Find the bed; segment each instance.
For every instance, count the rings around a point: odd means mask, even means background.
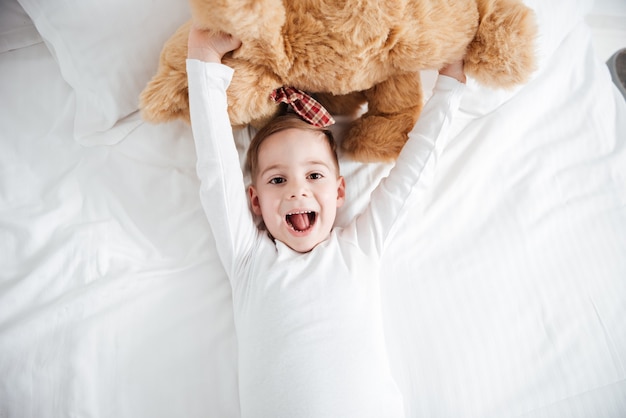
[[[0,6],[0,418],[83,417],[238,417],[237,352],[229,286],[199,201],[195,151],[189,127],[183,121],[153,126],[142,121],[137,111],[137,96],[156,70],[159,51],[170,34],[190,16],[186,3],[161,0],[109,1],[6,0]],[[613,83],[605,62],[618,48],[626,47],[626,4],[620,0],[526,0],[536,11],[540,34],[537,42],[538,68],[529,83],[510,91],[489,90],[470,81],[449,141],[439,144],[424,173],[422,195],[384,257],[381,274],[385,332],[393,373],[403,393],[407,417],[626,417],[626,102]],[[345,224],[363,209],[371,191],[392,165],[383,163],[360,164],[342,156],[341,166],[348,183],[347,202],[337,221]],[[250,139],[251,129],[236,130],[236,142],[242,153]],[[431,89],[435,72],[423,72],[425,90]]]

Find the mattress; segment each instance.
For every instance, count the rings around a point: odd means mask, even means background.
[[[111,1],[7,0],[0,7],[0,417],[239,417],[237,350],[230,288],[199,200],[195,150],[189,126],[183,122],[152,125],[142,121],[137,111],[138,94],[156,70],[161,45],[189,16],[188,5],[161,0]],[[538,68],[528,84],[506,91],[488,89],[470,80],[449,140],[439,143],[426,168],[421,195],[383,257],[381,272],[382,300],[386,341],[394,377],[404,396],[406,417],[626,417],[626,101],[613,83],[605,62],[617,49],[626,47],[626,7],[622,1],[558,0],[527,0],[539,20]],[[366,207],[369,193],[393,166],[388,163],[359,163],[341,155],[341,168],[348,185],[346,203],[340,210],[337,223],[346,224]],[[242,155],[253,130],[234,131]],[[432,88],[435,71],[423,71],[426,96]],[[337,130],[339,137],[346,121],[340,120]]]

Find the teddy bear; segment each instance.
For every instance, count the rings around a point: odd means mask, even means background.
[[[251,125],[259,128],[278,112],[279,105],[270,99],[272,92],[283,86],[291,86],[310,93],[332,113],[349,115],[352,121],[339,145],[344,153],[359,161],[392,161],[397,157],[420,113],[424,101],[420,74],[422,70],[435,69],[464,58],[466,74],[481,84],[494,88],[510,88],[527,81],[535,68],[534,40],[537,30],[533,11],[520,0],[466,0],[444,1],[419,0],[189,0],[193,21],[202,28],[229,33],[243,41],[241,47],[223,58],[223,63],[234,69],[234,76],[227,91],[228,111],[232,127]],[[178,118],[189,120],[186,66],[187,38],[191,22],[187,22],[164,44],[157,72],[141,94],[140,107],[144,119],[153,122],[163,122]]]

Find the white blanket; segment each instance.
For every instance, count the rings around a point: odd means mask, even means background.
[[[0,4],[0,417],[238,417],[237,349],[233,326],[230,290],[199,202],[195,152],[189,127],[181,121],[157,126],[143,123],[136,112],[137,94],[155,71],[162,42],[189,16],[186,6],[163,0],[67,1],[35,0],[14,0]],[[427,170],[428,186],[386,255],[382,273],[385,329],[394,375],[403,392],[408,417],[626,417],[626,103],[613,84],[604,62],[618,44],[626,48],[626,9],[620,0],[598,2],[593,10],[590,0],[526,1],[537,13],[541,34],[538,43],[540,67],[530,83],[513,91],[489,91],[470,80],[452,139],[440,145]],[[374,185],[388,172],[389,164],[358,164],[342,157],[341,165],[350,187],[338,222],[346,222],[363,208]],[[235,133],[241,150],[248,144],[249,131]],[[425,72],[426,87],[434,77]]]

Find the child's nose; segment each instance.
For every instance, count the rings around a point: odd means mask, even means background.
[[[290,197],[293,198],[304,197],[308,197],[309,194],[307,190],[303,189],[299,190],[298,190],[291,193]]]
[[[305,182],[292,182],[292,187],[289,191],[290,198],[307,197],[310,193],[308,188]]]

